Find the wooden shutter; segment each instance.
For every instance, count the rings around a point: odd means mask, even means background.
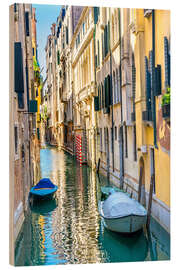
[[[25,18],[26,32],[26,36],[29,36],[29,12],[25,12]]]
[[[17,92],[24,92],[24,84],[23,67],[23,60],[22,53],[21,42],[15,42],[14,45],[14,91]]]
[[[111,51],[110,50],[110,22],[108,22],[107,31],[107,52]]]
[[[113,98],[112,91],[112,75],[108,75],[108,81],[109,95],[109,105],[112,105],[113,103],[113,101],[112,96]]]
[[[57,56],[57,62],[59,66],[60,63],[60,53],[58,49]]]
[[[161,95],[161,65],[157,65],[157,67],[155,69],[155,96]]]
[[[98,96],[94,96],[94,107],[95,111],[99,111],[99,97]]]
[[[106,24],[104,31],[104,55],[106,58],[107,52],[107,26]]]
[[[107,76],[105,79],[105,107],[108,107],[108,89]]]
[[[24,109],[24,94],[25,93],[21,92],[16,93],[18,94],[18,108],[20,109]]]
[[[132,90],[133,104],[133,112],[135,112],[135,104],[136,90],[136,69],[134,63],[132,66]]]
[[[98,18],[98,14],[99,12],[98,7],[94,7],[94,24],[97,24]]]
[[[170,86],[170,58],[168,45],[168,41],[167,37],[164,37],[164,54],[165,70],[165,87],[168,88],[166,87]]]
[[[27,103],[29,107],[29,79],[28,72],[28,68],[27,65],[25,69],[26,73],[26,80],[27,94]]]
[[[37,100],[30,100],[29,105],[29,112],[34,113],[38,112],[37,111]]]
[[[68,39],[69,41],[68,36],[68,27],[66,25],[66,44],[68,44]]]
[[[151,109],[151,78],[150,73],[148,69],[148,60],[146,56],[145,58],[145,72],[146,88],[146,107],[147,111],[150,111]]]
[[[101,97],[101,84],[99,87],[99,108],[101,111],[102,106]]]
[[[102,108],[104,108],[105,101],[104,96],[105,96],[104,92],[105,88],[105,80],[104,83],[102,86]]]

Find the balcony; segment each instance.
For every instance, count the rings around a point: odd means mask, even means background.
[[[142,120],[146,122],[152,122],[152,111],[143,111],[142,114]]]

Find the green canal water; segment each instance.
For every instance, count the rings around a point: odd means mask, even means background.
[[[170,260],[170,239],[169,234],[152,219],[150,232],[148,236],[143,230],[130,236],[118,234],[105,229],[97,210],[96,176],[88,166],[79,167],[75,160],[70,155],[51,147],[45,149],[41,149],[40,157],[41,177],[49,177],[59,188],[54,200],[34,205],[29,210],[25,218],[25,222],[16,242],[15,253],[15,266],[21,266],[44,265],[67,264],[78,264],[95,263],[118,262],[146,261],[153,260]],[[101,178],[102,185],[106,185],[106,179]]]

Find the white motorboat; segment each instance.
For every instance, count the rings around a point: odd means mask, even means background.
[[[111,194],[110,194],[106,200],[104,201],[99,201],[99,212],[101,216],[103,219],[105,227],[112,231],[123,233],[130,233],[135,232],[141,229],[146,222],[147,215],[147,211],[146,210],[140,203],[133,199],[129,197],[126,193],[120,192],[115,192]]]

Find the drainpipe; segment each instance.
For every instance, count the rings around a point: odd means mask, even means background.
[[[113,173],[114,171],[114,119],[113,104],[113,100],[114,96],[113,98],[112,83],[112,56],[111,43],[109,38],[109,42],[110,56],[110,86],[112,93],[112,108],[111,106],[112,110],[112,132],[111,136],[112,152],[112,161]],[[111,19],[110,7],[109,10],[109,18]]]
[[[121,85],[122,87],[122,70],[121,65],[122,67],[121,55],[122,47],[121,30],[121,19],[120,8],[118,9],[119,25],[119,35],[120,47],[119,45],[120,51],[120,64],[119,68],[120,80],[120,91],[121,107],[121,126],[123,123],[123,108],[122,110],[123,106],[122,93]],[[120,180],[120,186],[121,190],[123,188],[124,178],[124,144],[123,131],[122,133],[122,161],[123,165],[122,163],[122,176]]]
[[[154,145],[156,149],[158,149],[157,142],[157,137],[156,132],[157,134],[156,121],[156,101],[154,93],[155,93],[155,10],[152,10],[152,89],[151,93],[152,107],[152,113],[153,123],[154,141]]]
[[[93,141],[92,150],[94,153],[94,164],[92,164],[93,169],[97,169],[95,168],[96,160],[96,138],[95,138],[97,130],[97,125],[96,127],[97,119],[97,113],[94,111],[94,121],[93,134],[93,138],[92,143]],[[95,42],[96,28],[96,24],[94,23],[93,41],[94,45],[94,86],[96,90],[96,73],[95,58],[96,54],[95,56]],[[93,103],[94,105],[94,100]],[[94,110],[94,108],[92,109]]]

